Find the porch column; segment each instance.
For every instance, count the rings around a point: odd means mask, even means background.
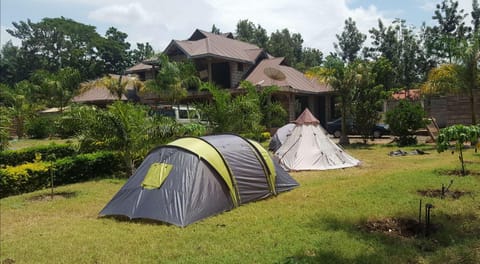
[[[208,71],[208,79],[209,83],[212,83],[212,59],[210,58],[207,59]]]
[[[326,122],[330,121],[332,116],[331,109],[331,95],[325,95],[325,110],[324,108],[325,114]]]
[[[294,121],[296,119],[295,114],[295,95],[292,93],[290,93],[288,97],[288,104],[289,108],[288,112],[289,116],[289,121]]]

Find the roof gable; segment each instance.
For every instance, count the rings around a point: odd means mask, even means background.
[[[222,34],[220,35],[207,32],[197,29],[188,40],[173,40],[167,47],[164,52],[166,54],[174,52],[178,49],[184,53],[187,57],[191,58],[214,57],[247,63],[254,64],[257,58],[263,53],[264,50],[255,45],[245,42],[233,39],[233,34]]]

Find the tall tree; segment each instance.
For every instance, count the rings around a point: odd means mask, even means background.
[[[100,55],[104,62],[105,72],[110,73],[119,74],[123,74],[126,68],[132,65],[131,58],[129,53],[130,45],[126,40],[128,36],[126,33],[124,33],[113,27],[110,27],[106,32],[104,42],[105,44],[100,46]]]
[[[287,64],[293,66],[298,62],[301,61],[302,49],[303,40],[300,34],[296,33],[290,34],[289,30],[285,28],[281,31],[277,30],[278,31],[272,33],[269,40],[268,45],[267,51],[272,55],[278,57],[284,57]]]
[[[384,101],[387,97],[388,93],[383,90],[383,85],[377,83],[377,78],[374,67],[379,67],[375,62],[362,62],[356,64],[356,70],[358,78],[357,84],[353,89],[352,112],[352,116],[358,130],[365,144],[370,136],[371,138],[371,133],[375,125],[380,119],[379,110],[382,106]]]
[[[389,83],[384,83],[386,89],[402,87],[408,89],[424,79],[431,64],[427,59],[423,49],[423,45],[422,41],[415,32],[413,27],[407,26],[404,20],[397,19],[390,26],[385,26],[380,19],[378,23],[378,28],[373,28],[369,31],[372,39],[372,46],[369,50],[369,56],[376,60],[382,59],[385,64],[387,60],[395,71],[389,72]]]
[[[356,71],[356,67],[355,63],[347,64],[340,58],[336,56],[328,55],[322,67],[314,67],[307,71],[306,75],[311,78],[315,78],[331,86],[336,92],[339,98],[339,104],[341,113],[342,125],[342,131],[339,143],[343,145],[350,143],[347,133],[347,118],[350,114],[353,96],[353,90],[357,85],[359,78]]]
[[[221,34],[221,33],[220,29],[215,26],[215,24],[212,25],[211,33],[217,34]]]
[[[133,63],[135,64],[154,57],[155,53],[152,46],[147,42],[145,43],[137,43],[137,48],[132,51],[131,54],[131,58]]]
[[[237,24],[235,33],[236,39],[254,44],[262,48],[267,48],[268,41],[269,39],[266,30],[259,25],[255,26],[255,24],[247,19],[243,20],[240,20]]]
[[[8,41],[2,48],[0,52],[0,83],[5,83],[11,86],[18,82],[22,80],[28,79],[29,71],[30,67],[29,63],[28,58],[23,58],[19,48],[13,45],[12,41]]]
[[[479,31],[480,31],[480,6],[478,2],[478,0],[473,0],[472,3],[472,10],[471,14],[472,20],[473,32],[476,33]]]
[[[344,29],[340,36],[337,33],[336,37],[339,43],[334,43],[334,47],[337,52],[344,61],[349,62],[353,62],[357,57],[358,53],[361,49],[363,44],[366,39],[366,35],[360,32],[356,26],[355,21],[349,17],[345,22]]]
[[[455,54],[458,53],[458,46],[465,37],[467,37],[471,30],[471,28],[465,25],[464,20],[467,14],[465,14],[463,9],[459,9],[458,1],[448,0],[443,0],[441,4],[437,4],[436,9],[432,18],[432,19],[437,21],[437,25],[427,29],[430,38],[428,43],[428,47],[432,53],[436,55],[438,58],[443,59],[450,63],[452,63]]]

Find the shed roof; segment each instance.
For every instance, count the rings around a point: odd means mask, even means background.
[[[152,65],[147,64],[143,63],[139,63],[125,70],[125,73],[130,74],[128,73],[143,72],[147,70],[151,70],[152,69]]]

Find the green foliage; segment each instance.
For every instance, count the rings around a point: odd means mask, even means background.
[[[151,92],[157,95],[165,101],[174,104],[178,104],[182,99],[186,97],[188,93],[187,90],[193,88],[197,88],[200,84],[200,80],[194,64],[190,61],[178,62],[169,60],[169,58],[164,54],[158,55],[159,72],[155,75],[155,79],[145,81],[145,92]]]
[[[48,162],[44,161],[37,161],[16,166],[10,166],[0,169],[0,197],[29,192],[50,186],[50,170],[54,169],[54,184],[55,186],[84,181],[104,176],[111,176],[124,170],[122,158],[117,153],[111,152],[95,152],[97,153],[81,154],[74,156],[61,158],[55,161]]]
[[[268,35],[266,30],[258,24],[257,26],[252,22],[247,19],[243,20],[239,20],[236,26],[236,30],[235,34],[237,39],[243,41],[251,43],[265,49],[267,46],[269,39]]]
[[[467,126],[463,125],[453,125],[440,130],[440,133],[437,139],[436,146],[438,152],[446,151],[451,149],[452,147],[459,152],[459,160],[461,164],[462,170],[462,175],[466,174],[465,168],[465,164],[463,156],[463,151],[465,143],[470,142],[473,146],[477,143],[480,136],[480,126],[476,125]]]
[[[31,118],[26,124],[26,134],[30,137],[36,139],[43,139],[48,137],[55,132],[55,124],[52,118],[50,117],[43,116],[39,116],[35,118]]]
[[[81,107],[69,113],[73,123],[80,121],[78,134],[81,152],[90,152],[98,150],[108,150],[119,151],[124,158],[125,166],[129,171],[128,175],[135,169],[135,164],[142,160],[145,154],[154,146],[168,141],[177,136],[179,131],[178,126],[175,122],[169,118],[149,115],[147,106],[139,105],[117,101],[111,105],[105,110],[86,107]]]
[[[344,29],[340,36],[337,33],[336,37],[339,43],[334,43],[335,49],[342,59],[347,62],[353,62],[357,57],[358,52],[361,50],[363,44],[366,39],[366,35],[360,32],[356,26],[356,24],[350,16],[345,22]]]
[[[41,155],[42,159],[48,161],[52,158],[49,157],[55,156],[57,158],[61,158],[71,156],[76,154],[75,148],[70,144],[51,144],[42,146],[25,148],[18,150],[8,150],[0,152],[0,164],[3,166],[7,165],[10,166],[14,166],[19,165],[25,163],[33,162],[35,160],[36,156]]]
[[[205,125],[198,123],[189,123],[185,124],[182,124],[179,129],[184,136],[202,136],[206,134],[207,132],[207,128]]]
[[[397,106],[386,113],[386,123],[388,123],[393,135],[399,138],[397,142],[399,146],[403,146],[416,144],[416,137],[415,139],[414,134],[419,128],[423,128],[425,125],[424,116],[425,118],[425,113],[421,105],[418,103],[411,102],[407,100],[400,100]]]
[[[342,120],[342,134],[339,143],[343,145],[349,144],[346,128],[346,120],[350,113],[352,104],[354,87],[357,86],[360,79],[357,73],[357,63],[345,64],[338,56],[329,55],[326,59],[323,66],[311,68],[306,74],[307,77],[316,79],[331,86],[336,92],[339,98],[339,103]]]
[[[33,163],[28,163],[13,167],[8,166],[4,169],[0,168],[0,198],[2,198],[11,195],[18,194],[26,192],[30,192],[48,186],[49,170],[52,163],[44,162],[35,162]]]
[[[0,152],[6,149],[9,145],[10,130],[11,122],[10,113],[8,109],[6,107],[0,106]]]
[[[203,85],[201,89],[208,91],[212,94],[212,102],[200,106],[203,114],[208,120],[212,126],[213,132],[222,133],[237,133],[242,134],[249,133],[258,134],[265,129],[261,123],[263,118],[263,115],[260,104],[260,97],[256,90],[255,86],[248,83],[242,83],[242,86],[245,90],[245,94],[239,95],[234,98],[233,99],[228,91],[221,90],[212,84],[208,83]]]
[[[388,95],[384,90],[382,85],[376,85],[375,74],[372,69],[375,65],[372,63],[361,63],[357,65],[357,74],[359,77],[358,85],[353,90],[352,111],[352,116],[357,128],[365,143],[371,135],[373,128],[380,118],[379,110],[382,106],[385,99],[387,99]]]

